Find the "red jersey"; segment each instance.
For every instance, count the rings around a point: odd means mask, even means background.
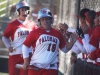
[[[93,33],[93,35],[90,40],[90,44],[91,44],[97,48],[97,50],[96,50],[91,53],[91,57],[94,59],[98,58],[97,61],[98,63],[99,61],[98,66],[100,63],[100,52],[99,54],[100,50],[100,26],[98,27],[96,27]]]
[[[95,64],[95,61],[93,61],[89,59],[88,58],[88,54],[90,51],[88,49],[86,43],[85,45],[86,41],[85,43],[82,39],[78,38],[78,39],[82,45],[83,45],[86,50],[87,53],[83,53],[79,54],[78,58],[79,57],[85,59],[86,61],[91,63]],[[94,29],[95,28],[90,28],[88,33],[89,37],[87,40],[88,42],[91,37],[93,33]]]
[[[100,34],[100,26],[98,27],[96,27],[90,40],[90,44],[96,47],[97,48],[99,48],[99,44]]]

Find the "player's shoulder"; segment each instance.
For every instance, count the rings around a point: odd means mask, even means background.
[[[36,30],[37,26],[36,23],[33,21],[32,20],[28,20],[27,22],[28,24],[31,28],[35,28]]]
[[[41,31],[41,28],[40,27],[36,27],[38,28],[31,31],[33,32],[37,32]]]
[[[94,29],[94,33],[100,32],[100,26],[99,26]]]
[[[10,22],[10,23],[7,24],[9,25],[14,25],[19,22],[18,21],[16,18],[15,20]]]
[[[52,32],[53,34],[61,36],[62,35],[60,31],[60,30],[53,28],[52,27]]]
[[[28,23],[37,24],[32,20],[28,20]]]
[[[32,20],[26,20],[29,22],[33,22],[34,24],[34,21]]]

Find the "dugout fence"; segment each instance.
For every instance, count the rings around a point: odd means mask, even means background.
[[[74,65],[73,70],[73,75],[100,75],[100,66],[95,66],[97,65],[90,64],[85,61],[80,60],[82,59],[77,59],[77,61]],[[97,12],[100,11],[100,0],[81,0],[80,3],[79,7],[80,6],[79,10],[83,9],[84,8],[90,8],[88,9],[93,10]]]

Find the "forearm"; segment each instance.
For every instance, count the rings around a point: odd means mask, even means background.
[[[29,58],[24,58],[24,63],[27,64],[29,63]]]
[[[100,49],[98,49],[92,52],[91,52],[90,56],[92,57],[90,59],[94,60],[98,58],[100,58]]]
[[[81,52],[78,47],[74,44],[71,50],[73,50],[71,51],[77,54],[81,53]]]
[[[4,36],[3,35],[2,40],[3,42],[7,48],[10,48],[10,40]]]
[[[23,59],[24,58],[29,58],[29,48],[27,46],[23,45],[22,48]]]
[[[95,47],[90,44],[89,43],[90,39],[88,34],[85,34],[85,38],[83,40],[82,38],[83,45],[87,53],[91,53],[92,51],[96,50],[96,47]]]
[[[83,53],[86,53],[86,51],[83,45],[77,40],[75,43],[75,44],[79,50]]]
[[[67,42],[66,47],[67,50],[70,50],[73,46],[75,42],[71,41],[72,42]]]

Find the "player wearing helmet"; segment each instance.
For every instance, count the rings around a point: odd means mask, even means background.
[[[37,28],[36,24],[32,21],[30,21],[27,19],[27,15],[28,17],[30,7],[28,5],[25,1],[23,1],[19,2],[16,6],[16,10],[18,17],[19,18],[15,20],[8,24],[8,25],[3,35],[2,39],[6,47],[8,48],[9,52],[9,59],[8,63],[9,69],[9,75],[27,75],[27,71],[18,69],[16,68],[15,67],[16,64],[23,64],[22,51],[22,45],[24,41],[28,35],[31,31]],[[32,47],[31,47],[29,52],[32,52]]]
[[[61,32],[53,28],[52,27],[52,26],[54,19],[50,11],[51,10],[46,9],[48,8],[45,8],[41,9],[38,13],[38,21],[40,25],[41,26],[37,29],[31,32],[24,42],[23,44],[24,44],[22,48],[23,56],[24,60],[23,69],[27,69],[28,67],[28,75],[58,75],[58,60],[59,62],[58,57],[59,53],[58,49],[60,48],[64,53],[67,53],[71,48],[75,42],[77,38],[78,37],[74,34],[71,35],[70,38],[71,39],[69,43],[68,42],[66,43],[65,39],[62,37],[65,37],[65,34],[64,36],[60,33]],[[33,54],[30,62],[30,66],[28,60],[29,56],[28,51],[30,47],[30,46],[34,46],[32,47],[35,48],[34,54]],[[35,68],[34,70],[31,68]]]

